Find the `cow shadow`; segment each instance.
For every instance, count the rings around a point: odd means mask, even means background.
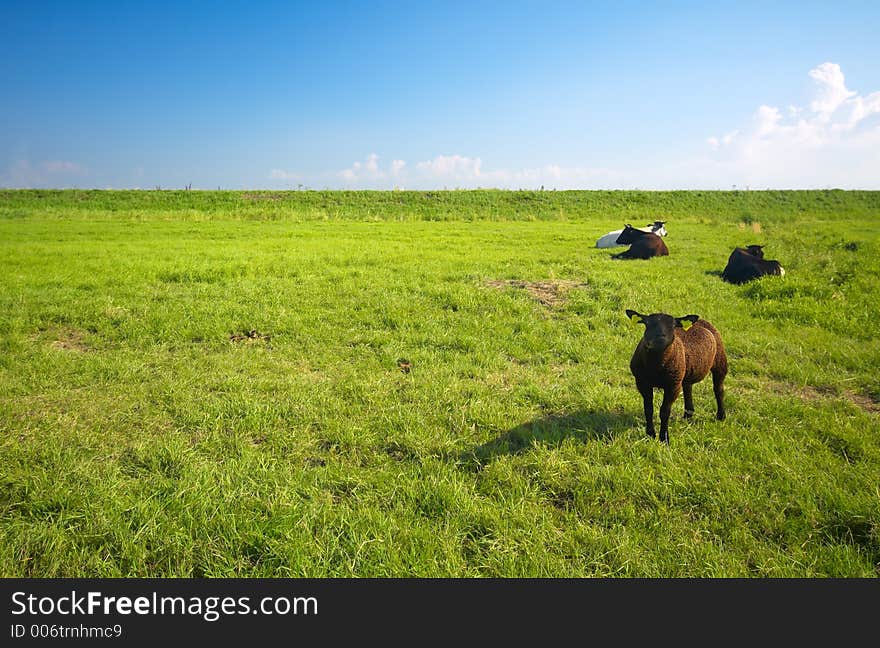
[[[723,271],[719,270],[709,270],[704,272],[705,275],[717,277],[722,277]]]
[[[637,426],[639,421],[635,416],[618,412],[590,410],[567,414],[551,414],[521,424],[503,433],[496,438],[461,454],[459,460],[466,467],[478,470],[499,456],[521,454],[534,445],[557,446],[570,437],[582,442],[609,440],[619,433]]]

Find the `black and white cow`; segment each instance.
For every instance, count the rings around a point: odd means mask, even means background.
[[[618,244],[626,245],[629,244],[630,248],[623,252],[611,256],[612,259],[648,259],[657,256],[665,256],[669,255],[668,248],[660,237],[654,233],[642,231],[627,224],[617,239]]]
[[[599,238],[596,243],[596,248],[609,248],[621,246],[626,244],[617,243],[617,239],[623,231],[622,229],[610,232]],[[644,227],[636,229],[646,232],[650,232],[662,237],[668,236],[665,227],[665,221],[657,221]]]

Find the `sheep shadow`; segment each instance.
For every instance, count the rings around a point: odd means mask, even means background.
[[[719,270],[709,270],[704,272],[705,275],[710,276],[718,277],[722,277],[723,271]]]
[[[619,433],[638,425],[638,419],[630,414],[608,411],[581,411],[570,414],[551,414],[521,424],[503,433],[496,438],[460,455],[459,459],[465,467],[478,470],[499,456],[521,454],[534,445],[556,446],[562,443],[565,439],[573,438],[583,442],[609,440]]]

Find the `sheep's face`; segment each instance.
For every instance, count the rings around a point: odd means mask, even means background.
[[[760,259],[764,259],[763,246],[759,245],[750,245],[746,247],[746,251],[750,254]]]
[[[675,339],[674,328],[682,328],[686,330],[700,318],[696,315],[692,315],[676,318],[670,315],[662,313],[656,313],[648,315],[643,315],[631,310],[627,310],[626,314],[632,321],[646,325],[642,340],[645,348],[650,351],[662,351],[669,347]]]

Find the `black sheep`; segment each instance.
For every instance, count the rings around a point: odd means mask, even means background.
[[[676,318],[662,313],[642,315],[632,310],[626,310],[627,316],[634,321],[645,325],[645,331],[631,359],[630,368],[643,401],[647,435],[655,437],[653,414],[653,389],[658,388],[663,390],[663,400],[660,409],[660,440],[668,443],[668,422],[672,405],[680,393],[684,392],[685,418],[690,418],[694,412],[692,385],[703,380],[711,370],[713,378],[713,385],[717,408],[716,418],[722,421],[725,417],[723,384],[728,370],[727,358],[720,334],[710,323],[694,315]]]

